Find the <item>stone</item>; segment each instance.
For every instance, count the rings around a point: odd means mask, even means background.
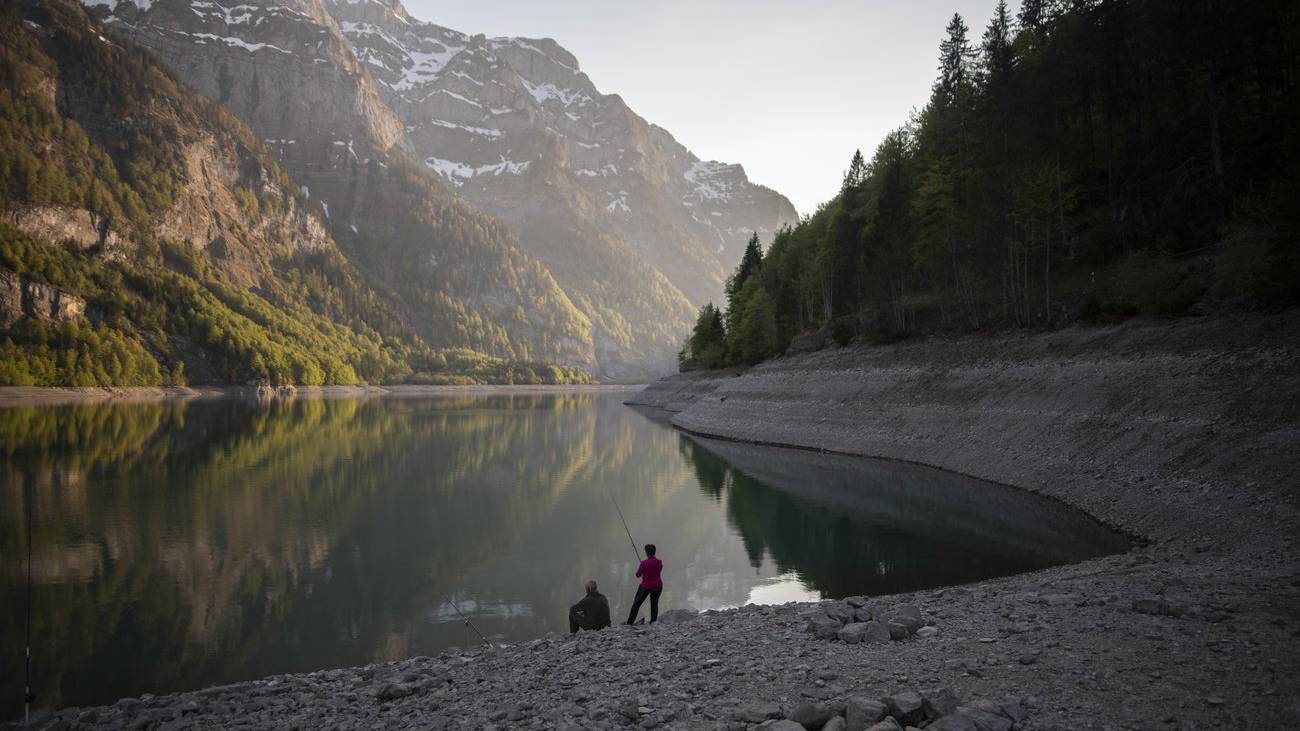
[[[788,719],[794,721],[807,729],[814,731],[821,728],[833,716],[829,706],[823,703],[802,703],[794,708],[788,715]]]
[[[923,710],[926,718],[932,720],[954,713],[961,702],[951,687],[945,687],[923,695]]]
[[[766,731],[805,731],[804,727],[796,722],[785,719],[768,721],[758,725],[756,728]]]
[[[846,719],[840,716],[833,716],[826,724],[822,726],[822,731],[845,731],[846,727]]]
[[[903,724],[914,725],[924,720],[923,699],[921,695],[914,691],[906,691],[886,697],[881,701],[888,707],[889,715]]]
[[[894,719],[892,717],[888,717],[883,720],[867,728],[865,731],[903,731],[903,727]]]
[[[776,703],[766,702],[754,702],[741,707],[733,716],[738,720],[750,723],[759,723],[766,720],[778,718],[781,714],[780,708]]]
[[[836,619],[828,616],[823,612],[819,612],[808,618],[807,626],[807,630],[819,639],[834,639],[838,634],[843,624]]]
[[[842,625],[854,621],[854,616],[855,608],[843,603],[837,602],[824,606],[824,613],[828,616],[839,621]]]
[[[662,613],[658,617],[657,621],[666,624],[678,624],[694,620],[699,615],[695,612],[687,609],[673,609]]]
[[[922,628],[924,625],[919,609],[911,605],[904,605],[891,614],[888,619],[888,623],[896,623],[906,627],[909,635]]]
[[[868,606],[863,606],[854,610],[854,619],[859,622],[867,622],[874,619],[874,612],[872,608]]]
[[[839,639],[847,644],[857,644],[863,641],[868,631],[868,623],[855,622],[846,625],[838,631],[837,635]]]
[[[884,719],[888,713],[887,707],[882,703],[873,699],[869,699],[859,696],[846,698],[846,723],[847,731],[864,731],[870,726]]]
[[[984,731],[974,719],[962,713],[953,713],[940,718],[926,727],[926,731]]]
[[[939,633],[939,629],[934,626],[925,626],[916,631],[916,636],[921,639],[927,639],[935,636]]]
[[[888,621],[887,626],[891,640],[900,641],[906,639],[911,635],[911,631],[907,625],[899,621]]]
[[[407,697],[417,692],[419,685],[412,683],[389,683],[379,688],[376,692],[375,696],[378,701],[384,702]]]
[[[845,603],[856,609],[866,607],[867,603],[867,599],[862,596],[856,596],[854,597],[849,597],[845,599]]]
[[[890,640],[890,634],[886,626],[876,620],[864,623],[867,628],[865,634],[861,640],[865,643],[888,643]]]
[[[922,617],[920,609],[914,605],[902,605],[896,608],[895,615],[912,618],[919,619]]]

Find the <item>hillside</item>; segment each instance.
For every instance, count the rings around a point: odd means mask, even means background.
[[[1106,323],[1138,315],[1195,316],[1300,305],[1300,174],[1300,106],[1295,69],[1300,7],[1294,0],[1271,0],[1239,6],[1146,0],[1121,3],[1024,3],[1018,17],[999,1],[981,35],[956,14],[944,29],[929,103],[881,141],[873,155],[852,154],[839,195],[741,264],[729,293],[726,318],[704,312],[686,361],[700,365],[755,363],[783,352],[858,339],[883,343],[921,334],[1051,328],[1076,322]]]
[[[241,383],[251,380],[304,384],[434,380],[586,380],[585,372],[523,363],[532,358],[591,366],[589,346],[565,360],[563,348],[491,347],[492,330],[448,306],[445,318],[465,331],[435,340],[412,309],[350,260],[323,224],[327,206],[308,197],[271,158],[261,143],[227,111],[185,87],[146,53],[120,39],[112,40],[77,4],[48,0],[28,0],[6,6],[0,18],[0,47],[4,72],[0,80],[0,292],[0,383],[36,385],[147,385],[172,382]],[[553,313],[557,343],[586,324],[541,268],[504,242],[469,265],[534,275],[509,284]],[[511,266],[490,264],[490,256],[514,258]],[[457,247],[468,259],[477,255],[473,247]]]
[[[127,0],[110,4],[88,1],[116,32],[152,49],[180,77],[233,112],[262,138],[291,175],[329,208],[328,226],[348,254],[395,291],[417,316],[429,308],[430,291],[470,312],[491,312],[481,320],[503,330],[477,346],[499,355],[583,364],[585,358],[601,376],[623,380],[643,378],[667,371],[688,327],[693,307],[718,295],[725,271],[754,229],[768,237],[781,225],[795,221],[795,211],[781,195],[748,182],[739,166],[702,162],[663,131],[634,114],[619,97],[598,93],[572,56],[551,40],[489,39],[418,22],[397,3],[258,2],[235,4],[167,0],[139,5]],[[557,322],[558,313],[537,314],[496,281],[481,282],[488,268],[443,269],[456,255],[458,240],[442,243],[449,226],[440,221],[405,220],[412,205],[455,218],[452,230],[484,229],[488,248],[504,240],[539,261],[587,323]],[[378,232],[356,218],[355,192],[375,185],[369,171],[397,167],[419,194],[401,191],[403,206],[390,204],[391,191],[369,197],[376,219],[396,225]],[[507,223],[508,231],[475,216],[463,200]],[[436,339],[444,329],[437,317],[425,334]],[[519,269],[508,267],[496,271],[509,279]]]

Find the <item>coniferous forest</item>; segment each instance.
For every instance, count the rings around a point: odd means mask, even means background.
[[[956,14],[943,31],[930,100],[881,141],[870,158],[853,153],[838,196],[778,235],[765,253],[755,238],[727,285],[725,309],[703,307],[679,358],[684,368],[757,363],[803,342],[885,342],[922,333],[1053,327],[1075,322],[1106,322],[1134,316],[1178,316],[1294,306],[1300,296],[1300,5],[1291,0],[1230,3],[1213,0],[1026,0],[1017,14],[1000,1],[981,32]]]

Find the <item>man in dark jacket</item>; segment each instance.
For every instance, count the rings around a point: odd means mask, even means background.
[[[569,614],[570,633],[576,633],[579,629],[590,630],[598,630],[611,626],[609,602],[606,597],[597,591],[597,584],[595,580],[586,581],[586,596],[576,604],[571,607]]]

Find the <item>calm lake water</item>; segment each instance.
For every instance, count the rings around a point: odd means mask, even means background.
[[[583,580],[594,577],[610,598],[616,622],[631,604],[635,555],[614,508],[616,498],[637,541],[658,543],[667,581],[661,608],[701,609],[914,590],[1030,570],[1124,549],[1124,540],[1073,511],[1020,491],[916,466],[693,439],[622,403],[623,393],[296,401],[261,406],[234,400],[0,410],[0,719],[21,712],[29,507],[32,517],[33,653],[38,706],[85,705],[265,676],[425,655],[472,642],[458,610],[494,639],[517,640],[567,630],[567,607],[581,596]]]

